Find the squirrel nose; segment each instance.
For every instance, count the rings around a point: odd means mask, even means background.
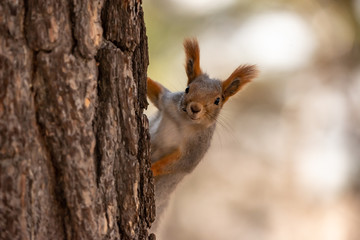
[[[200,112],[202,109],[201,105],[197,103],[192,103],[190,106],[190,108],[192,112],[192,113],[196,114]]]

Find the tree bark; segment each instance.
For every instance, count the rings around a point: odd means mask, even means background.
[[[142,110],[147,107],[146,94],[146,73],[148,62],[147,42],[141,1],[131,0],[116,1],[84,0],[34,0],[16,1],[6,0],[0,2],[0,239],[142,239],[155,238],[147,232],[155,216],[153,180],[150,168],[148,121]]]

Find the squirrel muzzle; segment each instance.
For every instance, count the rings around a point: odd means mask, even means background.
[[[203,115],[204,109],[203,105],[197,102],[191,102],[187,105],[186,110],[186,112],[189,117],[193,120],[197,120],[201,118]]]

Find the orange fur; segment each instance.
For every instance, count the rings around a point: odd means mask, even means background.
[[[170,173],[170,171],[166,170],[166,168],[179,159],[181,155],[181,153],[179,149],[176,149],[176,150],[160,159],[154,163],[152,164],[151,168],[154,177],[161,175],[164,175]]]
[[[186,55],[186,60],[185,65],[186,71],[188,78],[188,84],[198,76],[202,74],[202,71],[200,67],[200,52],[198,43],[196,39],[191,39],[189,38],[184,40],[184,43],[183,43]]]
[[[157,107],[158,107],[158,104],[159,96],[161,93],[163,89],[163,87],[158,83],[154,81],[148,77],[147,80],[147,95],[152,103]]]
[[[258,71],[255,65],[241,65],[222,83],[222,86],[223,92],[227,90],[235,80],[239,80],[241,82],[240,83],[231,93],[224,96],[223,103],[224,103],[232,96],[240,90],[244,85],[248,83],[258,75]]]

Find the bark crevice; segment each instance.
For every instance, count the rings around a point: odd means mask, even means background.
[[[65,197],[63,181],[61,181],[61,176],[62,176],[60,168],[57,164],[51,146],[47,145],[46,134],[46,129],[43,125],[39,119],[40,118],[39,114],[38,105],[36,98],[37,93],[33,93],[34,98],[35,120],[36,125],[38,134],[38,140],[42,150],[46,158],[44,159],[49,163],[45,165],[49,168],[47,172],[52,173],[51,178],[48,184],[52,184],[51,185],[50,189],[54,190],[53,195],[57,206],[53,206],[53,211],[56,211],[56,215],[60,215],[61,223],[64,239],[67,240],[67,229],[66,222],[68,219],[69,209],[66,203],[66,199]],[[33,69],[36,69],[36,65],[33,63]],[[34,54],[35,57],[38,54]],[[63,211],[59,211],[60,208]]]
[[[72,27],[71,28],[71,36],[72,40],[71,51],[69,51],[73,54],[75,54],[77,51],[78,41],[75,35],[76,21],[75,13],[74,11],[75,5],[73,1],[74,0],[69,0],[67,6],[68,4],[68,7],[69,21]],[[82,57],[83,57],[81,54],[79,55]]]

